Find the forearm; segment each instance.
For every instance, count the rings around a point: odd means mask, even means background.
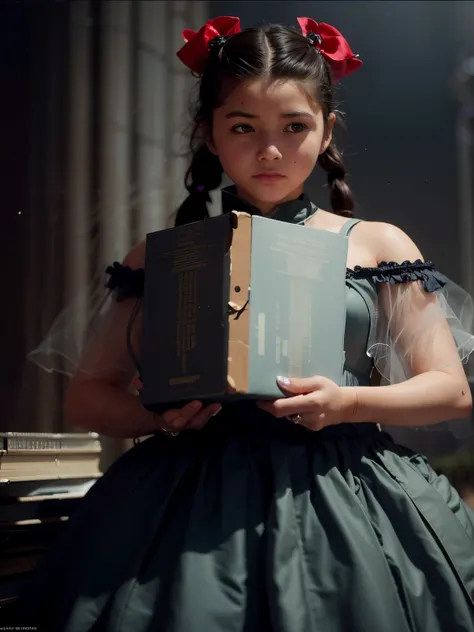
[[[72,425],[107,436],[119,438],[131,438],[149,435],[156,431],[158,427],[157,419],[141,405],[140,398],[132,393],[124,391],[117,387],[102,381],[90,380],[73,386],[67,394],[65,402],[65,413],[67,422]]]
[[[386,425],[409,426],[420,426],[433,424],[452,419],[465,418],[469,414],[471,407],[471,395],[468,384],[446,373],[431,371],[414,377],[402,383],[388,386],[360,387],[343,387],[345,403],[345,420],[353,423],[376,422]]]

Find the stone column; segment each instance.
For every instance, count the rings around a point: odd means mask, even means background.
[[[131,216],[133,204],[131,182],[132,114],[131,110],[132,88],[132,2],[127,0],[101,2],[100,29],[101,34],[100,67],[100,155],[98,205],[99,228],[100,232],[98,264],[100,273],[112,260],[122,260],[131,247]],[[101,436],[102,448],[101,468],[105,470],[129,447],[130,442]]]
[[[136,152],[137,160],[137,239],[142,240],[148,232],[163,228],[166,224],[167,210],[164,193],[166,174],[165,136],[171,114],[166,108],[167,83],[166,62],[167,53],[166,48],[167,14],[165,2],[150,2],[146,0],[140,0],[138,4],[137,79],[137,112],[136,116],[137,132],[136,138],[137,142]]]
[[[90,171],[91,125],[91,30],[90,2],[78,2],[70,4],[69,27],[69,80],[67,106],[67,166],[65,206],[65,242],[68,246],[65,250],[65,305],[70,305],[73,300],[78,313],[75,325],[74,337],[82,348],[82,336],[87,317],[87,295],[90,255],[89,244],[91,233],[90,219],[91,213],[91,175]]]

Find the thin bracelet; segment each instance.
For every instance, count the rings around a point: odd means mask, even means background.
[[[356,414],[358,410],[358,403],[359,405],[358,396],[358,392],[357,387],[354,386],[355,397],[354,408],[353,406],[352,417],[352,422],[356,421],[355,420]]]

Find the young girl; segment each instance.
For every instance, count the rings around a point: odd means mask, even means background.
[[[466,632],[474,630],[474,516],[443,477],[437,477],[423,457],[395,444],[379,426],[426,426],[470,414],[471,394],[460,359],[471,351],[472,337],[458,326],[458,339],[448,325],[443,289],[448,281],[423,259],[415,244],[396,226],[350,219],[353,202],[341,156],[331,137],[335,121],[334,84],[361,64],[337,29],[300,17],[297,30],[276,25],[240,30],[238,18],[223,17],[210,21],[197,33],[185,31],[186,44],[177,56],[200,77],[199,100],[192,139],[193,155],[186,182],[189,195],[177,212],[177,225],[207,218],[208,193],[219,186],[224,172],[236,185],[222,191],[222,211],[246,211],[348,236],[346,356],[342,387],[318,375],[307,379],[279,376],[282,399],[221,405],[196,402],[158,416],[146,411],[129,388],[136,374],[127,345],[127,327],[143,288],[144,246],[143,242],[110,271],[110,284],[118,297],[103,335],[90,346],[68,392],[66,410],[70,423],[114,437],[136,437],[154,434],[122,456],[93,488],[42,565],[21,603],[32,625],[51,631],[277,632]],[[332,211],[320,210],[304,193],[304,183],[317,165],[327,171]],[[390,384],[373,386],[374,367]]]

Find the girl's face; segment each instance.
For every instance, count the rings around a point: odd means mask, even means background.
[[[335,115],[331,114],[325,125],[321,106],[310,98],[302,85],[293,81],[270,81],[266,78],[239,84],[229,95],[223,105],[214,111],[212,137],[208,141],[209,149],[218,156],[226,174],[235,184],[240,195],[265,213],[270,212],[278,203],[297,198],[303,191],[304,183],[314,169],[319,155],[325,151],[330,142]]]

